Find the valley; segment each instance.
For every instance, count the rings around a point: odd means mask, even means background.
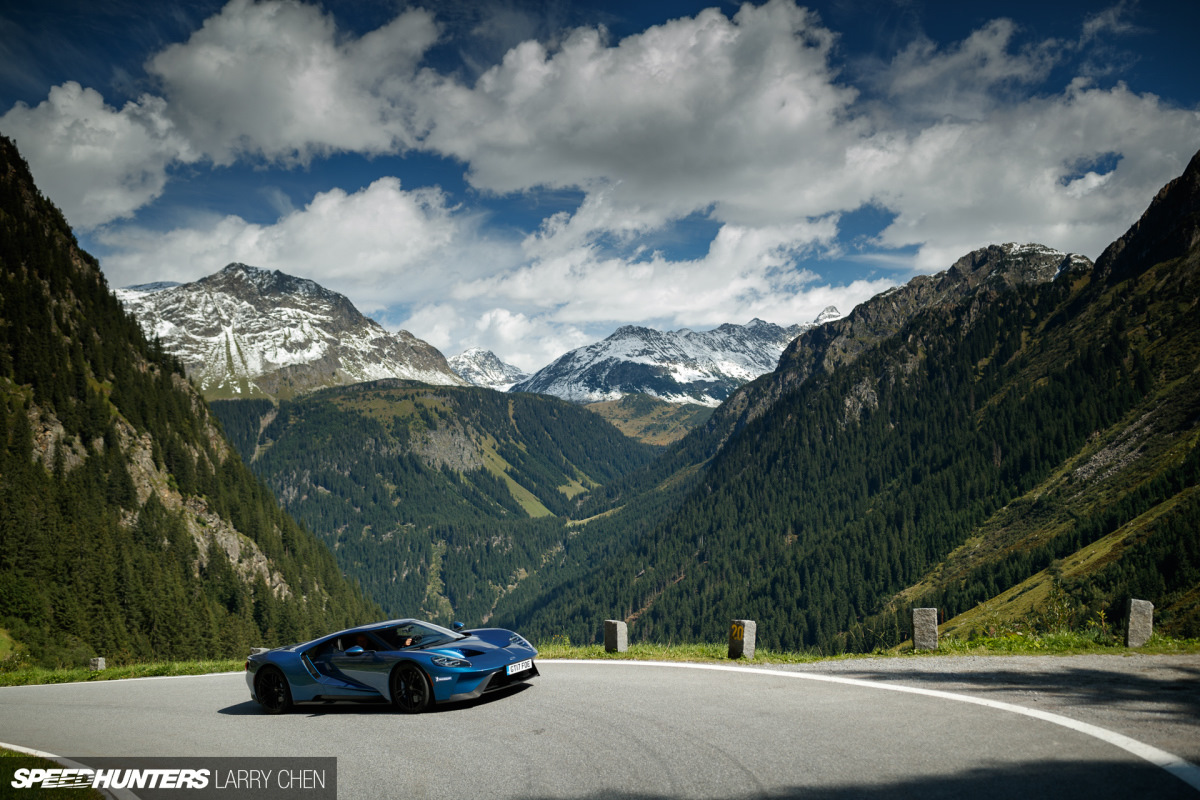
[[[389,379],[322,391],[273,407],[269,402],[213,401],[212,408],[232,437],[249,466],[274,490],[282,505],[327,542],[347,573],[393,616],[417,613],[448,623],[460,616],[488,616],[499,596],[528,573],[535,572],[566,535],[565,520],[576,515],[580,496],[652,461],[657,451],[624,436],[593,413],[556,398],[526,394],[507,394],[476,387],[438,387]]]
[[[571,499],[514,506],[508,536],[534,543],[518,566],[486,588],[488,619],[542,637],[594,642],[600,618],[624,618],[646,641],[709,641],[720,638],[729,618],[757,618],[768,646],[838,652],[892,646],[907,635],[907,608],[936,604],[961,636],[999,626],[1118,625],[1129,596],[1153,596],[1164,630],[1196,635],[1199,570],[1194,527],[1197,392],[1196,246],[1189,239],[1195,163],[1171,205],[1156,204],[1138,227],[1173,242],[1161,263],[1118,266],[1119,242],[1097,263],[1039,246],[996,245],[968,254],[944,273],[915,280],[796,337],[776,369],[736,390],[706,421],[696,420],[653,459],[578,481]],[[436,554],[449,609],[473,608],[481,583],[464,593],[441,573],[462,552],[468,562],[481,557],[462,539]],[[629,396],[604,410],[612,416],[667,414],[656,401]],[[516,475],[511,466],[492,461],[497,473]]]
[[[193,655],[202,647],[234,652],[252,640],[279,642],[376,613],[511,627],[537,640],[596,641],[603,618],[625,619],[640,642],[719,641],[730,618],[756,619],[762,647],[830,653],[889,648],[906,638],[909,607],[938,606],[956,636],[1000,629],[1117,628],[1130,596],[1152,600],[1162,631],[1200,636],[1200,307],[1200,158],[1159,194],[1142,219],[1095,262],[1039,245],[989,245],[854,307],[787,330],[758,320],[698,334],[627,327],[524,378],[489,352],[449,361],[425,342],[389,333],[316,284],[238,264],[194,284],[139,287],[114,295],[53,209],[40,206],[30,178],[11,148],[6,156],[3,320],[0,356],[4,558],[0,587],[9,651],[56,664],[99,652]]]

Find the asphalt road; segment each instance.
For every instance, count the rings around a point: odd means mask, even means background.
[[[311,706],[281,717],[266,716],[251,702],[241,674],[0,689],[0,741],[83,760],[88,756],[336,756],[340,798],[710,798],[799,797],[826,800],[857,798],[1198,798],[1200,790],[1130,749],[1141,743],[1187,758],[1200,750],[1200,658],[1174,656],[1169,662],[1081,666],[1062,659],[1030,659],[1031,665],[1003,659],[978,659],[991,665],[944,666],[941,659],[896,659],[768,670],[732,671],[617,662],[540,662],[541,676],[525,689],[410,717],[379,707]],[[977,703],[911,691],[959,691]],[[1185,763],[1173,769],[1196,783],[1196,769]],[[1045,719],[1018,713],[1019,707],[1052,714]],[[1114,745],[1087,726],[1117,733]],[[1070,718],[1082,723],[1082,731],[1056,722]],[[1096,687],[1108,688],[1111,699],[1103,700]]]

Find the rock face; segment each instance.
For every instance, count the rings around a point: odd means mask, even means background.
[[[859,354],[898,331],[919,312],[927,308],[957,302],[975,290],[992,286],[997,289],[1048,282],[1065,270],[1089,271],[1093,263],[1084,256],[1066,254],[1039,244],[1007,244],[990,246],[968,253],[943,272],[928,276],[918,276],[905,285],[882,293],[856,307],[849,315],[812,331],[791,343],[779,360],[780,371],[791,371],[794,377],[803,380],[816,369],[831,370],[841,364],[853,361]]]
[[[146,285],[118,290],[116,294],[129,311],[134,314],[149,338],[158,337],[166,351],[178,357],[207,397],[288,397],[320,388],[386,378],[400,378],[438,385],[464,385],[438,350],[403,330],[393,334],[361,314],[345,296],[328,290],[311,281],[234,262],[214,275],[183,285]]]
[[[781,352],[802,332],[841,316],[835,308],[828,308],[812,323],[784,328],[756,318],[745,325],[726,324],[709,331],[696,332],[688,329],[666,332],[638,326],[624,326],[602,341],[567,353],[529,378],[513,386],[512,390],[554,395],[573,402],[586,403],[614,400],[630,394],[645,394],[673,403],[693,403],[716,407],[741,385],[775,369]]]
[[[1120,238],[1107,247],[1096,262],[1097,271],[1113,282],[1119,281],[1138,269],[1172,259],[1186,256],[1200,247],[1200,152],[1196,152],[1182,175],[1164,186],[1158,193],[1142,217]]]
[[[448,362],[452,370],[461,378],[469,384],[505,392],[515,384],[528,378],[528,374],[516,367],[500,360],[492,351],[479,348],[472,348],[462,353],[449,358]]]

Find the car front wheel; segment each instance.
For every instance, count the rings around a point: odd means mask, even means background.
[[[267,714],[279,714],[287,712],[292,707],[292,700],[288,683],[280,671],[271,667],[260,668],[256,681],[256,695],[259,702]]]
[[[432,692],[427,678],[422,670],[414,664],[406,663],[398,666],[393,673],[392,680],[392,694],[393,702],[399,710],[408,713],[418,713],[425,710],[432,704]]]

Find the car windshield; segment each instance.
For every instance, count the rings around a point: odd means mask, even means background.
[[[410,621],[398,625],[374,630],[373,633],[383,639],[394,649],[421,648],[435,646],[463,638],[462,634],[456,633],[431,623]]]

